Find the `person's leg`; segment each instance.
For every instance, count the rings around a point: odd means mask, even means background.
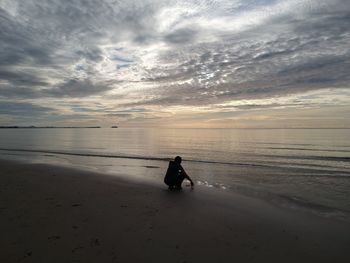
[[[175,187],[175,189],[179,190],[183,188],[182,187],[181,184],[176,184]]]
[[[178,189],[182,189],[181,185],[183,181],[183,180],[186,178],[180,175],[177,180],[175,184],[176,188]]]
[[[164,179],[164,183],[167,185],[169,190],[173,190],[174,188],[174,182],[171,181],[169,177],[165,177]]]

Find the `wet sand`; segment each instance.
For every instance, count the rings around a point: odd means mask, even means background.
[[[0,244],[0,262],[193,262],[350,262],[350,223],[320,217],[310,214],[278,208],[261,200],[198,185],[193,192],[186,188],[181,192],[170,192],[161,184],[156,185],[127,181],[116,176],[106,175],[56,166],[37,164],[27,164],[10,161],[0,161],[0,223],[1,227]]]

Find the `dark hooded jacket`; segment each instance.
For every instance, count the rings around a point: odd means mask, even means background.
[[[169,164],[164,180],[165,184],[170,185],[176,185],[180,183],[184,180],[185,177],[182,172],[183,170],[182,166],[174,161],[170,161]]]

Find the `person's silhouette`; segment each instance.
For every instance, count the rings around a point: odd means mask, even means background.
[[[181,185],[183,181],[185,178],[190,181],[191,185],[191,188],[194,188],[194,184],[192,180],[187,174],[181,165],[182,158],[180,156],[176,156],[174,160],[169,162],[169,165],[164,179],[164,183],[169,186],[169,190],[176,189],[182,189]]]

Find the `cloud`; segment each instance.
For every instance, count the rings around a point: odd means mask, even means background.
[[[190,43],[192,44],[194,42],[195,38],[197,32],[194,30],[190,28],[185,28],[183,29],[179,29],[169,34],[165,35],[164,39],[168,42],[174,44],[183,44]]]
[[[54,110],[53,108],[40,106],[31,103],[23,102],[10,102],[0,101],[0,114],[3,115],[20,116],[24,116],[29,117],[35,115],[35,116],[40,115],[45,115],[53,112]]]
[[[113,104],[115,108],[150,108],[154,107],[215,105],[232,101],[282,97],[317,90],[348,88],[350,81],[350,7],[347,0],[293,0],[271,1],[255,0],[187,1],[177,0],[165,1],[161,0],[127,1],[102,0],[97,3],[93,0],[65,1],[49,0],[35,1],[3,0],[0,4],[0,97],[16,102],[27,99],[40,101],[44,98],[59,101],[80,98],[90,104],[96,96],[106,104]]]
[[[60,86],[45,91],[43,94],[47,94],[54,97],[81,97],[93,95],[97,94],[102,93],[110,89],[110,87],[106,84],[95,84],[93,83],[89,80],[81,80],[71,79],[67,81],[59,85]]]

